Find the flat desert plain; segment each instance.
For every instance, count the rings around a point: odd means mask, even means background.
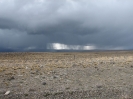
[[[106,51],[104,52],[54,52],[34,53],[30,52],[18,53],[0,53],[0,99],[133,99],[133,51]]]

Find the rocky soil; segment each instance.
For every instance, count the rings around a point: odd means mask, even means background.
[[[50,53],[32,53],[26,52],[28,53],[0,53],[0,99],[133,99],[133,51],[110,51],[106,52],[82,52]]]

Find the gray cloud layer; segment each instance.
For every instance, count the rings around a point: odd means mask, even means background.
[[[0,48],[13,50],[20,51],[26,51],[29,49],[35,48],[36,51],[38,51],[46,49],[48,43],[61,43],[71,45],[84,45],[88,44],[95,45],[99,49],[114,49],[116,48],[131,49],[133,48],[132,44],[133,40],[133,9],[133,1],[131,0],[74,0],[27,0],[0,0]]]

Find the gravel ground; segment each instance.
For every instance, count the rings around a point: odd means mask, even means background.
[[[54,53],[0,53],[0,99],[133,99],[133,51],[111,51],[109,52],[84,52]]]

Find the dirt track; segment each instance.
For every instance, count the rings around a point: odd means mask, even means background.
[[[81,99],[133,99],[133,51],[116,51],[114,52],[87,52],[77,53],[79,52],[71,53],[0,53],[0,99],[56,99],[72,99],[76,98]],[[10,91],[8,95],[3,95],[8,91]]]

